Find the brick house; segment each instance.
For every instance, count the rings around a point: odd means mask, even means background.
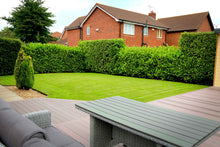
[[[90,11],[86,16],[79,17],[75,20],[68,26],[64,30],[61,36],[60,42],[69,42],[65,44],[72,46],[76,46],[80,40],[88,40],[107,39],[124,38],[127,46],[144,46],[142,45],[150,46],[176,45],[178,45],[178,41],[180,36],[182,32],[186,31],[195,32],[200,31],[202,32],[207,31],[211,31],[214,29],[209,12],[200,13],[174,17],[166,18],[156,20],[156,14],[152,11],[147,15],[113,7],[100,4],[97,3]]]
[[[180,16],[171,17],[158,19],[158,21],[170,28],[167,32],[165,41],[168,45],[172,45],[177,46],[178,44],[179,38],[182,32],[206,32],[213,31],[214,29],[214,28],[209,12],[202,12],[204,13],[199,13],[186,15]]]
[[[83,16],[78,18],[74,21],[65,29],[67,34],[67,41],[70,46],[74,46],[78,44],[79,40],[86,40],[109,39],[121,38],[125,39],[126,45],[131,46],[141,46],[145,45],[152,46],[161,46],[165,44],[165,40],[166,32],[169,29],[164,25],[156,20],[156,15],[153,11],[147,15],[129,11],[121,9],[100,4],[95,4],[95,5],[88,14],[87,16]]]
[[[62,34],[59,32],[55,32],[49,35],[56,38],[60,38]]]

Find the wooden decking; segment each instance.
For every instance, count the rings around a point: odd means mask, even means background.
[[[22,114],[34,111],[46,109],[52,111],[52,124],[59,129],[73,138],[84,144],[87,147],[89,147],[89,140],[90,129],[89,125],[90,123],[89,119],[89,115],[76,109],[75,109],[74,105],[83,101],[67,100],[58,99],[42,98],[35,98],[37,99],[32,99],[13,102],[9,103],[15,108],[15,110]],[[170,109],[202,117],[207,118],[214,120],[220,121],[220,88],[212,87],[191,92],[158,100],[156,101],[148,102],[151,104]],[[206,141],[199,146],[201,147],[220,147],[220,131],[214,135]]]
[[[149,104],[151,104],[170,109],[198,116],[218,121],[220,121],[220,88],[214,87],[211,87],[207,88],[191,92],[166,98],[155,101],[149,102]],[[220,132],[219,130],[216,134],[211,137],[206,141],[199,146],[200,147],[219,147],[220,145]]]
[[[35,111],[44,110],[50,110],[52,114],[52,125],[59,129],[60,130],[83,144],[87,147],[89,147],[90,123],[89,115],[76,109],[75,108],[75,104],[83,101],[67,100],[60,99],[44,98],[34,98],[36,99],[31,99],[19,101],[15,101],[10,103],[16,111],[22,114]]]

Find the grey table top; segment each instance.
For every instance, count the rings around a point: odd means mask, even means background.
[[[118,96],[97,100],[79,103],[75,105],[76,108],[81,110],[93,116],[106,122],[124,129],[141,136],[147,139],[149,139],[163,145],[170,146],[181,146],[188,147],[197,146],[203,142],[215,133],[220,129],[220,122],[215,121],[204,118],[167,109],[162,108],[148,104],[125,98]]]

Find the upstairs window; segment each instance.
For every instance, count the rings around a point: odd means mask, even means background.
[[[144,35],[146,35],[147,37],[148,33],[148,27],[144,27]]]
[[[124,23],[124,34],[133,35],[135,34],[135,25]]]
[[[162,31],[163,30],[159,29],[157,31],[157,38],[162,38]]]
[[[90,35],[90,26],[87,26],[87,35]]]

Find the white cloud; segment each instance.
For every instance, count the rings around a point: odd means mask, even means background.
[[[1,1],[0,8],[0,17],[5,17],[3,16],[9,17],[10,15],[11,10],[12,12],[12,8],[16,7],[20,3],[19,0],[4,0],[4,2]],[[0,30],[3,29],[6,25],[7,27],[7,22],[1,19],[0,20]]]
[[[55,13],[65,10],[79,11],[83,9],[87,9],[89,6],[93,5],[92,1],[86,0],[55,0],[57,1],[53,0],[46,0],[44,4],[44,6],[49,7],[49,10],[54,13]]]

